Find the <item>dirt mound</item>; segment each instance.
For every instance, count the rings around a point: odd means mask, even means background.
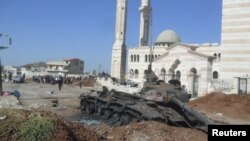
[[[100,126],[96,126],[95,131],[104,136],[108,139],[116,141],[206,141],[207,139],[207,134],[204,133],[195,129],[181,128],[171,126],[157,122],[151,121],[145,121],[143,122],[138,122],[132,123],[128,125],[120,127],[114,127],[104,126],[100,128]]]
[[[65,120],[50,112],[38,112],[23,110],[4,109],[0,109],[0,115],[7,118],[0,120],[1,127],[0,128],[0,140],[4,140],[8,141],[15,140],[15,141],[22,140],[28,141],[31,140],[35,140],[66,141],[70,140],[79,141],[96,141],[102,139],[94,132],[85,128],[85,127],[81,125],[76,123],[72,123]]]
[[[212,114],[219,114],[234,118],[240,119],[243,120],[250,120],[250,95],[239,95],[233,94],[229,95],[227,94],[214,92],[207,95],[199,98],[193,101],[189,102],[189,105],[205,113]]]
[[[93,87],[95,83],[96,82],[94,78],[87,78],[89,79],[84,79],[83,82],[83,86],[86,87]]]

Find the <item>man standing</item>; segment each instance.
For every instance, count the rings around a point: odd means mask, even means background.
[[[61,92],[61,90],[63,83],[63,78],[60,74],[58,81],[59,92],[60,90]]]

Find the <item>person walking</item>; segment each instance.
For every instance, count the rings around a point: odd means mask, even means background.
[[[80,90],[82,88],[83,82],[81,80],[79,83]]]
[[[61,92],[61,90],[63,83],[63,78],[60,74],[58,81],[59,92],[60,90]]]

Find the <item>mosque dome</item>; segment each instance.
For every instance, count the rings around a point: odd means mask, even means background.
[[[169,47],[169,45],[181,42],[181,40],[177,33],[175,31],[168,29],[160,33],[156,41],[156,44],[161,45],[165,45],[166,43]]]

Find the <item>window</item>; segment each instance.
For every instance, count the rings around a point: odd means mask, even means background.
[[[132,68],[130,71],[130,77],[133,77],[134,76],[134,72]]]
[[[181,76],[181,72],[179,71],[177,71],[176,74],[176,80],[180,80]]]
[[[135,71],[135,77],[138,78],[139,72],[137,68]]]
[[[213,73],[213,79],[218,79],[219,75],[218,77],[218,73],[219,72],[215,71]]]
[[[219,53],[218,56],[218,61],[220,61],[221,57],[221,53]]]
[[[131,55],[131,62],[133,62],[133,55]]]
[[[139,55],[137,55],[137,62],[139,62]]]
[[[136,62],[136,55],[134,55],[134,62]]]
[[[218,54],[214,53],[214,57],[217,57],[217,55]]]
[[[165,79],[166,75],[166,71],[165,68],[163,68],[162,67],[161,72],[160,76],[161,74],[161,78],[164,82],[166,78]]]
[[[147,62],[147,55],[145,55],[145,62]]]

